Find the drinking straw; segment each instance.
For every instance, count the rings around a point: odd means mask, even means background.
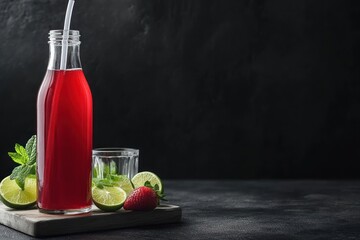
[[[68,42],[70,26],[71,19],[74,3],[75,5],[75,0],[69,0],[68,3],[65,17],[63,33],[62,47],[61,54],[60,70],[65,70],[66,68],[67,59],[68,47]]]

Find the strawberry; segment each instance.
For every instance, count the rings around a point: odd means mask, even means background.
[[[123,206],[125,210],[146,211],[149,211],[154,209],[158,206],[159,202],[159,199],[165,200],[163,194],[162,194],[158,191],[157,190],[156,185],[154,189],[148,181],[147,181],[144,186],[142,186],[134,190],[126,200]]]

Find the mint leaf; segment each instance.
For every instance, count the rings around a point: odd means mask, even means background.
[[[30,166],[30,170],[29,175],[33,175],[36,176],[36,163],[35,163],[31,165]]]
[[[29,160],[29,156],[26,149],[22,146],[21,145],[16,143],[15,146],[15,151],[17,152],[8,152],[8,154],[12,159],[15,162],[22,165],[27,163]],[[36,157],[36,149],[35,151],[35,159]]]
[[[21,145],[17,143],[15,145],[15,151],[26,158],[28,158],[28,156],[25,148]]]
[[[37,142],[36,135],[33,135],[28,141],[26,144],[25,149],[27,154],[29,158],[29,164],[31,165],[36,162],[36,146]]]
[[[116,182],[120,182],[123,178],[122,175],[114,175],[116,174],[109,176],[112,178],[110,179]]]
[[[19,166],[14,168],[10,176],[10,180],[15,180],[18,186],[23,190],[24,190],[25,184],[25,179],[29,176],[35,176],[36,178],[36,135],[34,135],[27,141],[25,149],[22,145],[18,144],[15,144],[15,151],[17,152],[9,152],[8,154],[12,159],[12,160],[17,163],[21,165]]]
[[[110,179],[93,179],[93,182],[96,186],[97,187],[101,189],[105,186],[108,187],[112,187],[117,185],[116,182],[115,182]]]
[[[113,187],[114,186],[114,182],[108,179],[101,179],[99,182],[104,186]]]
[[[15,162],[22,165],[25,164],[26,159],[24,159],[24,157],[18,153],[16,152],[8,152],[8,154],[14,162]]]
[[[21,145],[16,143],[15,146],[15,151],[23,157],[24,163],[27,163],[29,159],[29,157],[27,153],[25,148]]]
[[[11,176],[10,174],[10,179],[13,180],[15,180],[19,187],[23,190],[24,190],[25,183],[25,179],[28,175],[30,172],[32,168],[32,166],[26,165],[21,165],[13,169]]]

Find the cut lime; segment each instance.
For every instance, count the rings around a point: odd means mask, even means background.
[[[119,187],[107,187],[105,186],[101,188],[95,186],[95,187],[92,188],[92,198],[95,205],[100,209],[104,211],[115,211],[121,208],[123,205],[126,199],[127,195],[125,191]]]
[[[132,192],[134,189],[134,188],[129,178],[125,175],[112,175],[111,177],[115,185],[121,188],[122,188],[126,193],[128,197]]]
[[[135,188],[137,188],[143,186],[144,186],[146,181],[149,181],[152,186],[155,187],[158,185],[158,189],[162,194],[163,192],[163,185],[159,177],[155,174],[151,172],[146,171],[136,174],[131,180]]]
[[[26,178],[25,183],[25,187],[23,191],[17,184],[15,180],[10,180],[10,177],[8,176],[1,181],[0,186],[0,196],[3,203],[7,206],[11,208],[18,209],[24,209],[32,207],[36,203],[37,199],[36,180],[35,178]]]

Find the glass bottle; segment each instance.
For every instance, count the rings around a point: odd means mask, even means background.
[[[79,31],[69,30],[68,51],[66,62],[66,70],[60,70],[61,53],[63,42],[63,30],[52,30],[49,34],[49,40],[50,54],[48,68],[38,94],[37,105],[37,133],[38,139],[37,152],[37,173],[38,195],[38,207],[41,212],[60,214],[71,214],[82,213],[90,211],[92,202],[91,197],[92,131],[92,95],[82,69],[80,59],[80,38]]]

